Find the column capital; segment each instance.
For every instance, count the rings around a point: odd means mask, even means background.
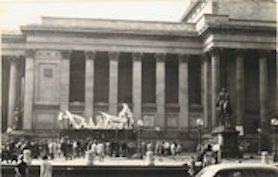
[[[247,49],[233,49],[232,52],[236,55],[244,55],[247,51]]]
[[[96,51],[84,51],[85,57],[87,59],[95,59],[96,53]]]
[[[271,52],[271,50],[257,50],[257,52],[260,58],[261,57],[267,57]]]
[[[70,59],[70,58],[72,51],[70,50],[61,50],[60,53],[61,51],[61,55],[63,59]]]
[[[203,62],[207,62],[211,59],[210,58],[209,54],[205,54],[201,55],[201,61]]]
[[[132,53],[132,56],[133,60],[138,61],[142,60],[144,54],[141,52],[135,52],[137,53]]]
[[[208,52],[208,53],[210,56],[215,55],[220,55],[223,50],[223,48],[211,48]]]
[[[166,60],[166,55],[168,54],[164,53],[155,53],[155,58],[157,61],[161,61],[161,62]]]
[[[120,55],[120,52],[116,52],[112,51],[114,52],[108,52],[108,56],[110,60],[118,60]]]
[[[179,54],[178,57],[179,62],[188,62],[190,55],[184,54]]]
[[[25,52],[25,56],[28,58],[34,58],[36,54],[37,50],[35,49],[27,49]]]
[[[22,57],[14,55],[9,55],[11,56],[7,56],[8,60],[16,61],[20,59]]]

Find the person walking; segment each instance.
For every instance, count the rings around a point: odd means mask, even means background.
[[[16,177],[29,177],[29,169],[27,164],[28,163],[24,162],[23,158],[24,159],[23,155],[21,155],[18,157],[19,163],[15,168],[16,175],[14,176]]]
[[[40,177],[52,177],[53,168],[51,163],[48,161],[48,157],[47,156],[43,156],[42,161],[40,167]]]

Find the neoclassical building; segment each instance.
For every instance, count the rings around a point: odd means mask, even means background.
[[[278,60],[276,56],[276,4],[274,0],[202,0],[192,1],[180,22],[150,22],[144,21],[110,20],[42,17],[42,23],[21,26],[21,33],[2,33],[2,46],[3,116],[2,121],[4,129],[13,125],[15,108],[19,107],[23,109],[20,129],[25,131],[50,130],[59,130],[57,116],[60,111],[69,110],[86,118],[93,117],[99,110],[115,114],[119,112],[121,103],[128,103],[132,110],[136,120],[143,119],[145,129],[153,129],[158,126],[164,132],[188,132],[196,128],[196,119],[200,118],[204,119],[204,127],[208,132],[217,126],[216,111],[216,98],[221,88],[225,87],[229,92],[233,109],[232,119],[236,125],[242,125],[246,133],[256,131],[256,128],[268,125],[270,117],[278,112]]]

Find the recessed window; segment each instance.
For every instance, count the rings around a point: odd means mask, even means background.
[[[51,78],[53,77],[53,70],[50,68],[45,68],[43,71],[43,73],[44,77]]]

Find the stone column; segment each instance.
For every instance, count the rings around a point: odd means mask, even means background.
[[[189,127],[189,91],[188,84],[189,86],[188,79],[188,62],[189,56],[187,55],[180,55],[178,56],[179,60],[179,104],[180,108],[179,119],[179,126],[180,128]]]
[[[8,104],[9,102],[8,111],[8,127],[10,127],[12,128],[14,121],[14,113],[16,106],[16,99],[17,93],[16,95],[18,85],[17,82],[17,75],[18,71],[17,64],[17,58],[15,57],[10,57],[10,68],[9,85],[9,99]]]
[[[157,112],[155,120],[155,126],[158,126],[162,128],[165,128],[165,123],[166,103],[165,93],[166,87],[166,67],[165,62],[166,58],[166,54],[159,53],[161,54],[155,54],[156,64],[156,105],[157,109],[156,112]]]
[[[141,53],[133,53],[132,55],[133,59],[133,63],[132,86],[132,90],[133,108],[133,113],[135,121],[142,119],[142,60],[143,54]]]
[[[203,108],[204,122],[204,126],[210,129],[211,128],[210,123],[210,118],[211,110],[210,112],[211,107],[210,96],[210,90],[211,82],[210,84],[211,78],[210,80],[211,75],[210,70],[210,59],[207,57],[209,56],[203,56],[202,70],[203,78],[203,98]]]
[[[118,67],[119,53],[117,52],[110,52],[108,53],[109,59],[109,113],[115,115],[119,114],[118,113]]]
[[[276,51],[276,111],[278,115],[278,51]]]
[[[23,129],[28,130],[32,129],[32,124],[33,110],[34,92],[34,62],[36,51],[31,49],[29,50],[28,48],[25,53],[25,80],[24,99],[24,114],[23,125]]]
[[[236,53],[236,105],[235,109],[236,119],[236,125],[243,125],[243,121],[245,108],[244,97],[244,60],[243,51],[241,51],[237,50]]]
[[[94,111],[94,63],[96,52],[94,51],[85,51],[85,58],[86,62],[85,67],[85,106],[84,115],[88,122],[90,117],[93,117]]]
[[[267,119],[267,111],[268,87],[268,75],[267,58],[266,53],[262,52],[260,53],[259,64],[259,91],[260,109],[260,123],[261,127],[262,125]]]
[[[71,51],[69,50],[65,50],[61,51],[62,58],[61,65],[61,84],[60,101],[60,111],[62,111],[69,110],[69,106],[70,88],[69,90],[70,84],[70,61]]]
[[[217,49],[213,49],[215,50],[212,50],[210,54],[211,54],[211,120],[212,128],[215,128],[217,125],[217,121],[216,106],[217,96],[220,89],[220,51]]]

